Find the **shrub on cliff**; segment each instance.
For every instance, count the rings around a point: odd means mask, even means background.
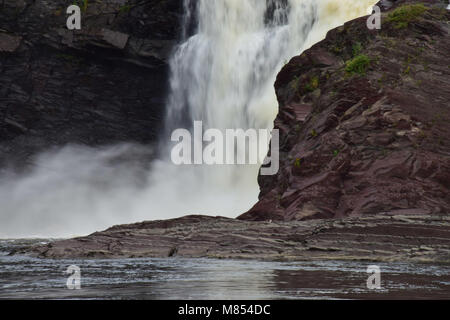
[[[345,69],[348,74],[365,74],[366,71],[370,64],[370,59],[367,55],[361,54],[359,54],[354,58],[346,62],[346,69]]]
[[[387,21],[394,23],[394,28],[400,29],[407,28],[410,23],[418,19],[424,12],[429,9],[422,4],[415,4],[411,5],[404,5],[396,9],[387,16]]]

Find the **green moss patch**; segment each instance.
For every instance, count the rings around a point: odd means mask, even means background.
[[[318,88],[319,86],[319,78],[317,76],[313,76],[305,86],[305,88],[304,88],[306,92],[312,92]]]
[[[404,5],[397,8],[395,10],[388,14],[386,21],[393,23],[395,28],[400,29],[407,28],[411,22],[418,20],[422,15],[422,14],[429,9],[422,4],[415,4],[411,5]]]
[[[361,74],[361,75],[365,74],[367,70],[370,65],[371,61],[369,57],[363,54],[359,54],[361,55],[358,55],[354,58],[346,62],[346,67],[345,69],[348,74]]]
[[[87,9],[89,4],[89,0],[74,0],[73,4],[79,6],[83,12],[86,12]]]

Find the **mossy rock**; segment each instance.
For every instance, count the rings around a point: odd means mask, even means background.
[[[348,74],[358,74],[362,75],[365,74],[369,66],[370,66],[371,60],[367,55],[361,54],[359,55],[358,55],[354,58],[346,62],[346,67],[345,69]]]
[[[404,5],[399,7],[395,9],[395,10],[388,14],[386,21],[394,24],[394,28],[399,29],[403,29],[408,27],[410,23],[416,21],[429,9],[425,6],[423,4],[419,3],[420,4]]]

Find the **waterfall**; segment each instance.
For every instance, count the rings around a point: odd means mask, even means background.
[[[192,121],[202,121],[205,128],[228,129],[271,129],[278,110],[278,105],[273,86],[277,73],[288,60],[322,39],[328,30],[356,17],[366,14],[368,8],[376,2],[372,0],[184,0],[183,39],[176,49],[171,60],[170,94],[168,98],[165,131],[161,136],[159,158],[152,163],[149,171],[122,165],[110,165],[112,159],[136,149],[132,146],[96,149],[67,147],[57,152],[45,153],[36,160],[39,166],[32,172],[21,176],[11,175],[2,177],[0,187],[0,237],[17,237],[46,236],[61,237],[85,234],[116,224],[147,220],[174,218],[188,214],[220,215],[234,217],[244,212],[256,203],[259,190],[257,182],[259,165],[211,166],[204,165],[176,166],[170,160],[170,131],[179,128],[192,129]]]

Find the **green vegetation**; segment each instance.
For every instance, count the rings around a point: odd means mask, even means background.
[[[406,75],[410,74],[411,68],[410,64],[409,66],[408,64],[403,72],[404,75]]]
[[[317,137],[318,135],[317,131],[314,129],[312,129],[310,134],[311,134],[312,137]]]
[[[83,12],[87,12],[86,11],[88,7],[88,4],[89,0],[74,0],[73,4],[79,6]]]
[[[301,167],[301,160],[302,159],[298,158],[294,161],[294,167],[299,168]]]
[[[361,75],[365,74],[369,66],[371,61],[369,57],[363,54],[359,54],[361,55],[358,55],[354,58],[346,62],[346,67],[345,69],[348,74],[361,74]]]
[[[382,75],[377,81],[380,86],[384,86],[385,81],[386,83],[387,77],[386,73],[383,73]]]
[[[343,48],[340,46],[336,45],[331,48],[331,49],[336,55],[340,55],[343,51]]]
[[[294,76],[294,80],[291,81],[291,88],[296,91],[297,91],[299,87],[299,83],[300,79],[298,76]]]
[[[422,4],[414,4],[410,5],[404,5],[399,7],[392,12],[388,15],[386,21],[394,23],[394,27],[397,29],[402,29],[408,27],[410,23],[418,19],[424,12],[429,9]]]
[[[355,57],[361,54],[362,48],[362,44],[359,42],[357,42],[352,45],[352,51],[353,57]]]
[[[58,53],[57,55],[56,53],[56,58],[63,60],[70,63],[77,64],[81,62],[83,60],[80,58],[70,54]]]
[[[306,84],[304,88],[306,92],[312,92],[318,88],[319,86],[319,78],[317,76],[313,76],[307,84]]]
[[[119,8],[119,12],[122,13],[127,13],[131,10],[131,6],[128,4],[126,5],[124,5]]]

